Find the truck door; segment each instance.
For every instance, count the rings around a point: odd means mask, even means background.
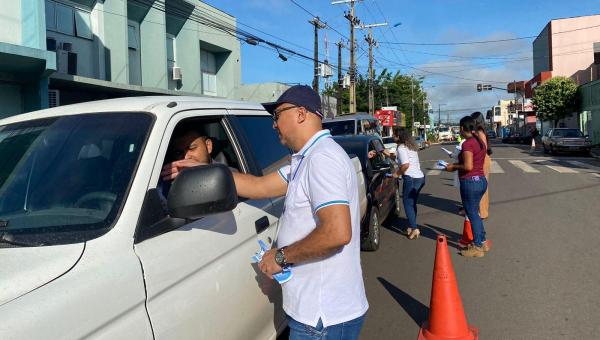
[[[280,298],[281,293],[260,284],[267,279],[250,260],[258,249],[257,229],[267,229],[277,221],[277,217],[271,214],[273,208],[270,200],[241,200],[233,211],[206,216],[197,220],[174,223],[173,229],[136,241],[135,250],[142,264],[147,292],[147,308],[156,339],[261,339],[274,338],[278,323],[274,321],[282,306],[273,302]],[[211,139],[213,149],[211,155],[213,162],[226,163],[233,171],[248,172],[247,157],[225,117],[226,111],[210,110],[181,112],[168,124],[152,175],[147,196],[154,192],[154,198],[167,195],[168,191],[163,189],[170,184],[159,179],[161,170],[164,164],[173,160],[169,148],[179,132],[192,129]],[[154,204],[154,210],[162,208]]]

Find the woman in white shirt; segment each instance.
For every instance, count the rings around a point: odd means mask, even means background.
[[[416,220],[417,212],[417,203],[419,194],[425,183],[425,177],[420,168],[420,163],[418,153],[418,147],[415,142],[409,131],[405,129],[396,129],[394,132],[394,138],[398,146],[396,152],[396,156],[399,167],[393,177],[402,177],[403,181],[403,204],[409,225],[406,230],[409,239],[414,239],[419,237],[420,233]]]

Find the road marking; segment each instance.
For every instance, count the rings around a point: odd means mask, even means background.
[[[426,175],[429,176],[436,176],[441,174],[441,170],[431,169],[433,170],[429,170]]]
[[[491,164],[491,168],[490,173],[503,173],[505,172],[496,161],[492,161]]]
[[[545,165],[547,167],[551,169],[560,173],[579,173],[579,172],[571,168],[555,165],[557,166]]]
[[[572,165],[576,167],[583,168],[595,171],[599,171],[600,173],[600,167],[599,167],[589,164],[583,162],[575,161],[564,161],[567,163]]]
[[[509,162],[526,173],[540,173],[540,171],[532,167],[526,163],[520,160],[509,160]]]

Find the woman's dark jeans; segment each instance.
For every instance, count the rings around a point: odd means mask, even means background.
[[[402,176],[403,182],[403,197],[402,197],[404,209],[409,223],[409,227],[414,229],[418,228],[416,220],[417,212],[417,203],[419,194],[425,183],[425,177],[419,178],[415,178],[405,175]]]
[[[483,176],[476,176],[465,179],[460,179],[460,191],[462,203],[468,217],[471,222],[474,241],[475,246],[481,247],[486,239],[484,225],[479,213],[480,201],[487,189],[487,179]]]

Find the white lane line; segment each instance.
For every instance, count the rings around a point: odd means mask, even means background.
[[[583,168],[595,171],[599,171],[600,173],[600,167],[599,167],[589,164],[583,162],[575,161],[564,161],[567,163],[572,165],[576,167]]]
[[[429,170],[426,175],[429,176],[435,176],[440,175],[442,171],[441,170],[431,169],[433,170]]]
[[[562,173],[579,173],[579,172],[571,168],[555,165],[557,166],[545,165],[547,167],[557,172]]]
[[[505,172],[496,161],[492,161],[491,164],[491,168],[490,172],[493,173],[503,173]]]
[[[509,160],[509,163],[513,164],[516,167],[522,170],[523,172],[528,173],[540,173],[540,171],[532,167],[526,163],[520,160]]]

